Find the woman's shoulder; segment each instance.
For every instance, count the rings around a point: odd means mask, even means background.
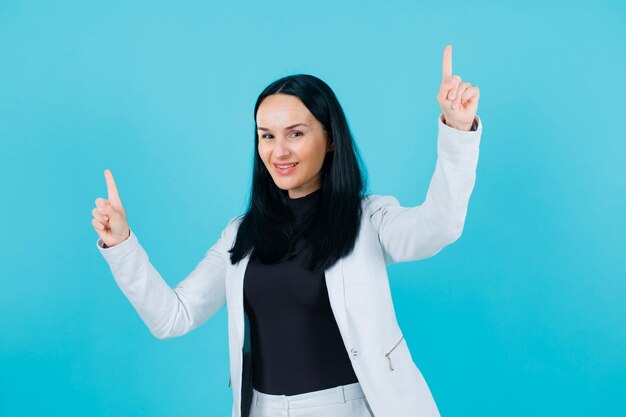
[[[363,196],[362,203],[363,211],[371,216],[378,211],[385,207],[392,206],[400,206],[399,202],[395,196],[389,195],[372,194],[368,194]]]
[[[245,216],[245,214],[241,214],[231,218],[227,223],[225,227],[225,231],[236,231],[243,220]]]
[[[233,242],[236,237],[239,226],[245,215],[239,215],[234,217],[233,217],[228,221],[226,225],[222,230],[221,234],[221,238],[229,242]]]

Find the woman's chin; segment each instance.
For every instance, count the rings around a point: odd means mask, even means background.
[[[280,189],[284,191],[288,191],[293,189],[297,187],[293,182],[279,181],[275,181],[275,185]]]

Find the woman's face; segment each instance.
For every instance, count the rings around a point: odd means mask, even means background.
[[[321,187],[321,169],[326,153],[333,149],[333,145],[328,143],[323,126],[306,107],[298,97],[285,94],[274,94],[265,98],[259,106],[256,117],[259,155],[279,189],[288,190],[289,198],[297,198],[305,196]]]

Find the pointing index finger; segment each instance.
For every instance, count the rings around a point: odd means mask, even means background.
[[[442,80],[444,81],[452,76],[452,46],[447,44],[444,49],[442,67]]]
[[[113,200],[118,201],[119,201],[119,196],[115,181],[114,180],[113,176],[110,170],[106,169],[104,172],[105,178],[107,184],[108,196],[109,201]]]

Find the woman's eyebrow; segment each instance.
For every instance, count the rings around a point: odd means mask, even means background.
[[[293,125],[292,125],[285,128],[285,130],[288,130],[301,125],[303,126],[307,126],[308,128],[308,125],[304,123],[298,123]],[[270,131],[270,129],[262,127],[257,127],[257,130]]]

